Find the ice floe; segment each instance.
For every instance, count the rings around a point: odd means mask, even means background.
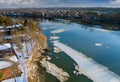
[[[40,62],[42,65],[47,71],[49,73],[54,76],[61,82],[66,82],[64,81],[69,80],[67,79],[71,76],[66,72],[62,70],[64,69],[59,68],[54,64],[53,64],[48,61],[45,60],[47,59],[44,59],[41,61]]]
[[[61,52],[61,49],[57,47],[54,47],[54,52],[57,53]]]
[[[57,40],[61,38],[58,36],[52,36],[51,35],[50,40]]]
[[[52,34],[55,34],[60,33],[66,31],[66,29],[62,28],[63,29],[59,29],[51,31]]]
[[[102,43],[95,43],[95,46],[99,47],[102,46]]]
[[[106,46],[106,48],[110,48],[110,46]]]
[[[43,27],[42,29],[44,30],[56,28],[56,26],[52,26],[48,27]]]
[[[113,32],[110,30],[108,30],[100,28],[93,28],[96,30],[103,32]]]
[[[78,65],[76,68],[79,72],[79,74],[83,74],[95,82],[120,82],[120,76],[111,71],[106,67],[102,65],[99,64],[93,60],[94,59],[89,58],[82,53],[77,51],[77,50],[74,49],[60,42],[56,41],[54,41],[54,46],[57,46],[58,47],[63,51],[75,61]]]
[[[48,56],[47,57],[46,59],[48,60],[51,60],[52,58]]]

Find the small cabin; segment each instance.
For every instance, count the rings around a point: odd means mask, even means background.
[[[12,53],[12,51],[10,43],[5,43],[7,44],[0,45],[0,58],[5,58],[3,57],[10,56]]]

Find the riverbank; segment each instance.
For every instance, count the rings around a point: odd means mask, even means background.
[[[19,62],[21,65],[21,69],[23,73],[24,78],[24,82],[46,82],[46,80],[44,79],[46,79],[44,75],[45,75],[46,71],[55,77],[61,82],[65,82],[70,77],[68,73],[67,73],[63,70],[55,65],[56,64],[50,63],[50,61],[48,59],[48,55],[47,57],[46,53],[48,50],[47,38],[41,31],[39,25],[39,21],[31,20],[32,19],[26,21],[28,22],[26,23],[24,27],[23,25],[23,30],[14,32],[13,35],[14,43],[16,44],[13,44],[13,48],[14,48],[16,54],[17,54]],[[46,61],[43,61],[44,60]],[[51,68],[53,69],[50,69]]]
[[[41,33],[39,27],[39,21],[31,20],[25,20],[28,22],[24,22],[24,26],[21,28],[23,28],[22,30],[13,32],[12,37],[13,35],[13,40],[14,44],[12,45],[14,49],[14,50],[17,55],[19,62],[21,65],[21,69],[23,73],[23,81],[26,82],[44,82],[45,80],[45,78],[43,74],[42,73],[39,62],[41,59],[45,57],[45,55],[43,55],[48,46],[47,45],[47,40],[46,36]]]
[[[119,31],[120,30],[120,26],[116,24],[111,24],[104,22],[97,21],[93,21],[89,19],[84,19],[70,18],[66,18],[63,20],[68,20],[75,23],[82,24],[89,26],[99,25],[100,26],[104,29],[110,30],[114,30]]]

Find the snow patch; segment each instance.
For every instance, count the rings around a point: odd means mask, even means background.
[[[16,56],[12,56],[9,58],[11,61],[18,62],[18,60]]]
[[[22,77],[18,77],[14,78],[8,79],[1,81],[4,82],[26,82],[22,79],[20,78]]]
[[[3,80],[2,82],[15,82],[15,79],[5,79],[7,80]]]
[[[5,50],[11,48],[11,47],[4,45],[0,45],[0,50]]]
[[[0,62],[0,69],[2,69],[12,66],[12,63],[11,62],[1,61]]]
[[[10,48],[11,48],[11,44],[9,43],[5,43],[4,45]]]

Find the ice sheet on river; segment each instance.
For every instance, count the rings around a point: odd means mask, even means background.
[[[78,69],[80,74],[83,74],[95,82],[120,82],[120,76],[114,73],[107,68],[95,62],[93,59],[89,58],[82,53],[77,51],[74,49],[64,44],[57,41],[52,42],[55,44],[53,45],[58,47],[63,51],[69,56],[77,63],[79,67]]]
[[[56,40],[61,38],[58,36],[52,36],[51,35],[50,40]]]
[[[60,33],[66,31],[66,29],[62,28],[63,29],[59,29],[51,31],[52,34],[55,34]]]
[[[44,30],[56,28],[56,26],[49,26],[51,27],[47,27],[41,28]]]
[[[95,46],[99,47],[102,46],[102,43],[95,43]]]
[[[55,64],[48,62],[50,61],[46,61],[46,59],[44,59],[41,61],[40,62],[43,68],[44,67],[47,71],[47,72],[54,76],[61,82],[66,82],[64,81],[69,80],[67,79],[71,76],[66,72],[62,70],[64,69],[58,68]]]
[[[93,29],[103,32],[113,32],[110,30],[99,28],[95,27],[97,28],[93,28]]]

